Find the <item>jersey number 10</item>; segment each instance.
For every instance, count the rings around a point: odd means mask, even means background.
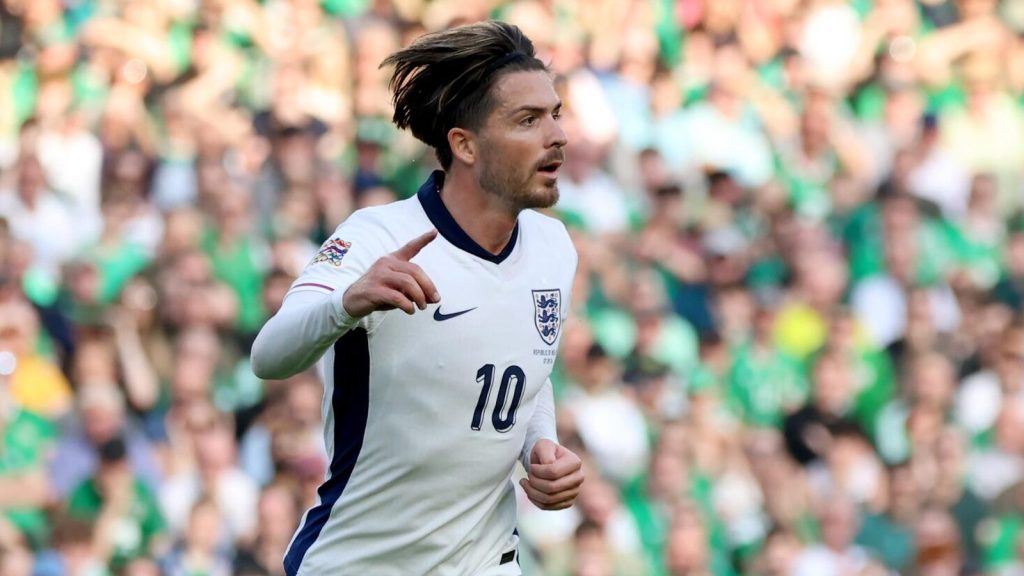
[[[507,367],[502,375],[498,393],[492,414],[491,421],[496,431],[504,433],[512,429],[515,423],[516,413],[521,400],[525,383],[525,374],[519,366],[513,365]],[[482,389],[474,413],[471,428],[477,431],[481,429],[484,414],[495,375],[495,365],[487,364],[478,369],[476,381],[482,384]],[[509,389],[513,381],[515,386],[510,404],[503,418],[502,413],[508,400]]]

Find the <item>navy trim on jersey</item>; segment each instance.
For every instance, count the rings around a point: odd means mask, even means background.
[[[478,244],[459,226],[442,201],[439,192],[443,184],[445,175],[443,171],[438,170],[433,172],[419,190],[417,196],[430,221],[442,236],[456,247],[471,254],[494,263],[499,264],[509,256],[515,247],[519,231],[519,225],[518,220],[513,230],[509,241],[499,254],[492,254]]]
[[[369,376],[370,366],[367,331],[360,328],[348,332],[335,343],[334,382],[332,401],[334,416],[334,448],[329,477],[318,489],[320,503],[310,510],[303,525],[285,556],[284,564],[288,576],[295,576],[302,564],[305,554],[318,538],[331,513],[333,506],[341,496],[349,480],[362,447],[368,414]]]

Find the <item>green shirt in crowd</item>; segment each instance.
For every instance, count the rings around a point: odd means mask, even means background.
[[[165,531],[166,526],[155,497],[141,481],[133,479],[133,500],[125,516],[120,519],[115,530],[114,545],[110,562],[112,568],[117,569],[133,559],[147,554],[154,537]],[[99,517],[105,503],[94,479],[89,479],[72,491],[68,499],[68,511],[71,516],[94,523]]]
[[[2,425],[3,443],[0,447],[0,477],[8,477],[43,469],[48,453],[55,443],[56,430],[50,422],[41,416],[20,408],[16,408],[10,420]],[[36,546],[42,544],[47,535],[49,527],[45,513],[39,508],[9,508],[3,511],[7,520],[17,528],[28,540],[31,545]]]

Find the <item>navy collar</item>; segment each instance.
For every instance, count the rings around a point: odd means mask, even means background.
[[[443,203],[439,192],[443,186],[445,175],[443,171],[435,170],[417,192],[417,196],[426,214],[434,226],[443,237],[458,248],[473,255],[496,264],[500,264],[510,255],[514,248],[518,237],[519,227],[517,221],[508,242],[499,254],[492,254],[474,241],[458,224]]]

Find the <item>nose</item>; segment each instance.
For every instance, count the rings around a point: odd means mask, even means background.
[[[567,137],[565,132],[559,122],[555,119],[551,119],[552,128],[549,135],[547,147],[552,147],[563,148],[567,143]]]

